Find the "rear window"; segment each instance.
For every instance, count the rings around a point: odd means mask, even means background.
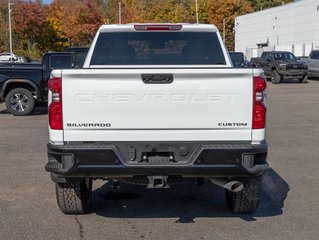
[[[215,32],[118,32],[120,33],[113,32],[111,33],[100,33],[100,34],[95,46],[91,61],[91,65],[186,65],[190,64],[194,65],[202,65],[225,64],[225,60],[219,40]]]
[[[230,52],[229,54],[231,58],[232,61],[235,62],[243,62],[244,60],[244,55],[241,53],[232,53]]]
[[[70,55],[66,55],[62,56],[52,55],[50,58],[50,68],[57,69],[66,69],[71,68],[71,57]]]
[[[75,68],[82,68],[86,57],[87,53],[86,53],[77,52],[72,54],[72,67]]]

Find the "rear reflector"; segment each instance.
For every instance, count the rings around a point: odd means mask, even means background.
[[[264,78],[260,77],[254,77],[253,80],[254,87],[253,98],[253,111],[252,128],[255,129],[261,129],[265,128],[266,122],[266,113],[267,109],[265,104],[266,92],[266,82]]]
[[[56,130],[63,130],[63,125],[62,104],[62,79],[60,78],[53,78],[49,80],[48,85],[50,92],[51,90],[52,95],[51,102],[49,108],[48,114],[49,118],[49,125],[51,129]]]
[[[134,25],[134,28],[138,31],[177,31],[182,29],[182,25]]]

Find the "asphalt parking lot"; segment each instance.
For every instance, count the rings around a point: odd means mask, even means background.
[[[269,161],[272,168],[264,177],[262,198],[258,211],[249,215],[236,215],[228,212],[225,206],[223,190],[206,182],[202,188],[192,183],[182,184],[163,190],[148,190],[142,187],[124,185],[117,191],[111,190],[110,186],[101,181],[94,181],[93,204],[90,214],[74,216],[62,214],[57,208],[54,185],[44,169],[47,159],[46,155],[47,131],[47,117],[45,107],[37,108],[33,115],[25,117],[15,117],[7,113],[2,103],[0,106],[0,239],[175,239],[268,239],[275,240],[294,239],[315,240],[319,239],[318,219],[319,207],[319,81],[310,81],[309,84],[298,84],[293,82],[276,85],[269,84],[268,122]]]

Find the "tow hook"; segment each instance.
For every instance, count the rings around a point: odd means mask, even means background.
[[[167,182],[167,178],[169,177],[165,176],[147,176],[149,181],[147,188],[158,188],[156,189],[165,188],[169,188],[169,186]]]

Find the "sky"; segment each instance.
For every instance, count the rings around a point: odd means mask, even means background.
[[[43,3],[48,3],[48,4],[52,2],[54,0],[42,0]]]

